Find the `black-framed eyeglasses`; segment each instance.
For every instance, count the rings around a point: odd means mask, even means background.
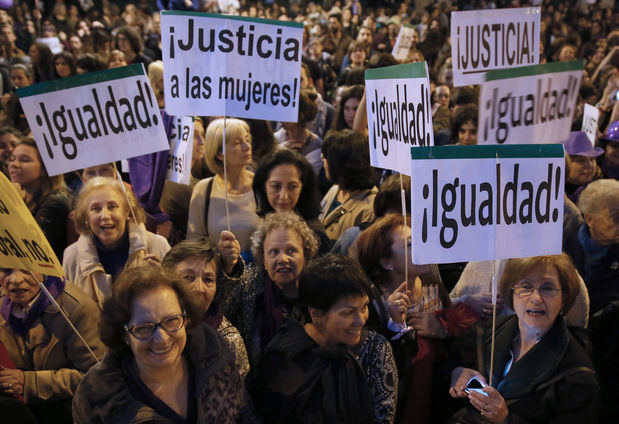
[[[537,290],[541,297],[545,297],[549,298],[556,297],[563,290],[550,286],[543,286],[538,289],[530,286],[519,286],[517,285],[512,288],[513,293],[517,296],[521,298],[527,297],[532,295],[533,291]]]
[[[183,328],[186,322],[186,313],[182,313],[169,316],[157,323],[150,322],[135,324],[130,326],[125,324],[123,327],[125,331],[137,339],[141,341],[147,340],[153,336],[157,328],[159,327],[169,333],[176,332]]]

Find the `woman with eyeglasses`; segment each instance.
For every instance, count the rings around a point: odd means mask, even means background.
[[[104,303],[99,331],[103,342],[109,349],[109,353],[84,377],[75,394],[73,402],[73,418],[76,423],[112,423],[147,422],[199,423],[214,422],[228,423],[245,421],[242,414],[246,407],[244,384],[229,353],[215,330],[201,323],[200,310],[185,282],[178,276],[160,268],[146,266],[125,271],[114,284],[111,297]]]
[[[559,255],[510,259],[507,264],[500,283],[500,293],[508,307],[515,311],[515,315],[498,317],[496,322],[493,370],[490,370],[492,321],[488,319],[479,325],[477,331],[472,331],[471,338],[464,336],[459,342],[461,365],[452,371],[449,393],[453,398],[468,398],[468,406],[456,413],[457,422],[490,422],[571,423],[596,422],[599,386],[590,360],[583,347],[583,336],[567,328],[563,315],[573,304],[580,290],[577,273],[569,257],[563,253]],[[469,389],[471,378],[476,378],[484,387],[478,392]],[[493,384],[487,386],[491,371]]]

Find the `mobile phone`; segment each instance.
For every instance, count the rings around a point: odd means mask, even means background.
[[[473,391],[488,397],[488,394],[482,390],[483,388],[487,386],[487,385],[483,383],[476,377],[471,377],[471,378],[467,383],[466,387],[464,391],[467,393]]]

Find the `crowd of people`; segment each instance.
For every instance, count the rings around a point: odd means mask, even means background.
[[[479,86],[454,87],[450,37],[451,11],[530,6],[528,1],[401,1],[383,0],[266,1],[224,0],[92,1],[0,2],[0,171],[11,180],[62,264],[65,278],[0,267],[0,416],[3,422],[39,423],[232,422],[297,423],[607,423],[619,416],[618,358],[619,272],[619,13],[615,2],[545,1],[541,4],[540,63],[584,59],[585,64],[569,139],[563,141],[566,161],[562,254],[485,262],[416,265],[411,259],[410,178],[370,166],[364,80],[364,70],[426,60],[432,92],[434,145],[476,145]],[[167,181],[168,151],[128,159],[127,170],[111,162],[50,178],[15,90],[33,84],[139,63],[144,65],[170,139],[172,118],[165,109],[160,9],[232,14],[304,24],[297,123],[195,115],[190,185]],[[391,53],[402,24],[414,28],[413,44],[406,59],[398,62]],[[593,146],[582,128],[585,103],[596,107],[600,113]],[[500,292],[493,304],[491,289],[494,275]],[[408,210],[402,214],[402,184]]]

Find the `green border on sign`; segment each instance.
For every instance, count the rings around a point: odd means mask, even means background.
[[[103,82],[126,78],[136,76],[145,75],[143,66],[141,63],[113,69],[98,71],[52,81],[45,82],[17,89],[18,96],[21,98],[48,93],[60,90],[67,89]]]
[[[304,24],[290,21],[283,21],[268,19],[245,17],[234,15],[227,15],[208,13],[201,12],[181,11],[162,11],[161,14],[164,15],[180,15],[200,17],[223,19],[227,19],[266,24],[272,25],[283,26],[298,28],[302,29]]]
[[[460,145],[445,146],[411,147],[411,159],[485,159],[496,158],[500,159],[511,158],[559,158],[564,157],[564,150],[562,144],[521,144],[517,145],[459,146]]]
[[[584,60],[580,59],[580,60],[565,62],[553,62],[544,64],[497,70],[489,71],[485,73],[485,80],[486,82],[505,79],[553,73],[581,70],[584,68]]]
[[[365,80],[390,79],[413,78],[426,78],[427,76],[425,62],[412,62],[414,63],[409,63],[374,69],[365,70]]]

